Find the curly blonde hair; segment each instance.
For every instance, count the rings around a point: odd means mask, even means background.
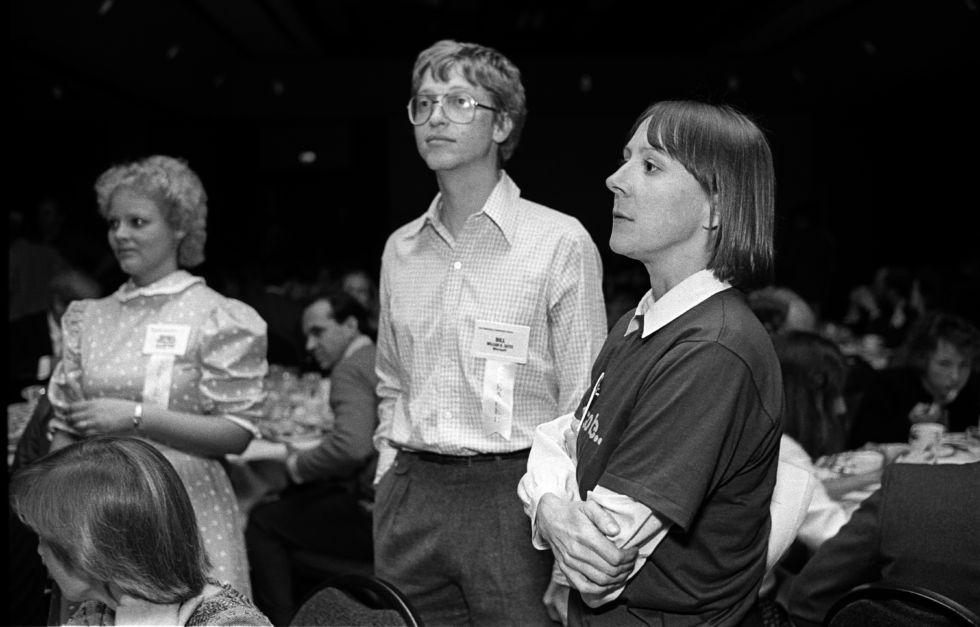
[[[163,155],[155,155],[143,159],[111,167],[99,176],[94,186],[100,213],[106,218],[112,197],[122,187],[155,201],[168,224],[174,229],[185,233],[178,246],[178,266],[188,268],[195,267],[204,261],[204,249],[206,240],[207,196],[200,178],[187,164],[186,160]]]

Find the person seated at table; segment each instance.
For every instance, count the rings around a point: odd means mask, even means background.
[[[963,432],[967,426],[976,425],[980,411],[980,377],[973,372],[974,363],[980,353],[980,330],[957,314],[936,310],[924,316],[912,328],[906,341],[894,358],[891,367],[870,374],[851,426],[848,448],[857,448],[869,442],[880,443],[908,442],[910,425],[917,422],[940,422],[950,431]]]
[[[356,266],[345,271],[341,277],[341,288],[356,299],[368,312],[368,319],[367,330],[369,336],[376,339],[378,327],[379,305],[379,288],[376,278],[363,267]]]
[[[813,462],[821,457],[845,451],[846,427],[843,419],[846,409],[843,393],[848,369],[846,358],[832,341],[816,333],[803,331],[793,331],[773,339],[782,368],[785,398],[784,429],[779,455],[814,470]],[[880,482],[881,468],[875,470],[844,477],[824,479],[814,496],[813,508],[821,507],[821,494],[835,501],[848,492],[865,489]],[[808,543],[814,549],[822,540],[815,537]],[[822,505],[831,510],[840,506],[833,503]],[[838,512],[826,511],[827,515],[836,518]]]
[[[46,384],[55,363],[60,359],[62,342],[61,333],[61,319],[68,305],[75,300],[98,298],[102,294],[101,286],[90,276],[82,270],[72,267],[68,267],[55,274],[48,284],[49,300],[46,310],[26,315],[8,324],[8,351],[7,393],[8,403],[21,401],[21,390],[28,385]]]
[[[956,465],[931,465],[895,463],[885,468],[880,489],[866,499],[837,534],[822,545],[799,573],[790,586],[787,607],[794,624],[800,626],[822,625],[825,615],[834,602],[855,586],[874,582],[927,588],[957,601],[976,613],[980,613],[980,492],[980,463]]]
[[[18,573],[9,583],[10,600],[7,617],[11,624],[39,624],[47,619],[47,600],[45,592],[47,575],[37,552],[38,537],[8,510],[8,562],[12,572]],[[51,281],[51,300],[42,325],[35,326],[34,333],[43,334],[45,341],[33,345],[44,347],[40,352],[22,351],[21,358],[26,354],[37,364],[37,374],[46,380],[51,371],[44,375],[42,366],[46,358],[48,370],[61,358],[61,318],[70,303],[82,299],[99,297],[101,289],[96,281],[78,269],[71,268],[59,274]],[[30,418],[17,440],[15,451],[10,469],[11,473],[41,457],[49,451],[50,443],[47,437],[48,424],[54,412],[42,387]],[[10,329],[10,349],[11,358],[19,349],[18,331]]]
[[[315,297],[303,312],[302,325],[307,341],[306,347],[324,373],[330,376],[330,407],[334,415],[334,425],[330,432],[313,448],[291,451],[284,463],[283,473],[293,482],[276,500],[258,505],[251,511],[246,536],[252,570],[252,580],[256,603],[277,625],[286,624],[292,616],[303,593],[294,589],[295,579],[289,552],[296,550],[310,551],[370,563],[373,558],[371,504],[373,500],[373,478],[377,457],[371,438],[378,423],[375,364],[376,347],[366,334],[368,312],[349,294],[337,291]]]
[[[817,317],[813,309],[804,299],[795,292],[785,287],[771,285],[751,292],[747,295],[747,301],[750,307],[766,328],[771,334],[775,334],[795,330],[814,331],[817,326]]]
[[[107,298],[73,301],[62,318],[63,354],[50,379],[48,397],[54,410],[52,449],[76,439],[103,434],[136,435],[153,443],[169,459],[185,482],[217,580],[226,581],[248,597],[250,592],[243,519],[231,483],[222,464],[226,455],[242,452],[258,431],[252,422],[259,416],[264,397],[263,380],[266,373],[266,323],[251,307],[208,288],[203,279],[184,270],[202,264],[207,233],[207,195],[199,177],[182,158],[156,155],[110,167],[95,181],[96,203],[106,222],[109,245],[128,281]]]
[[[859,335],[876,335],[881,337],[887,347],[896,347],[904,341],[912,325],[925,311],[925,306],[916,276],[908,268],[901,266],[885,266],[877,268],[872,282],[868,285],[857,285],[849,292],[848,307],[842,322],[855,333]]]
[[[270,625],[269,621],[240,592],[207,576],[211,566],[198,526],[196,516],[182,481],[169,461],[152,445],[140,439],[123,436],[98,436],[76,442],[53,452],[16,472],[10,485],[11,506],[22,521],[40,536],[38,552],[65,598],[80,603],[66,624],[87,625]]]
[[[813,460],[820,456],[842,450],[844,438],[844,426],[840,416],[844,410],[842,394],[847,365],[844,357],[833,342],[814,332],[790,331],[773,337],[777,356],[781,366],[784,393],[783,432],[780,441],[779,457],[781,463],[789,463],[807,470],[816,477]],[[797,547],[788,553],[787,560],[793,562],[799,557],[804,560],[824,542],[835,535],[848,518],[847,512],[830,494],[823,482],[815,480],[813,493],[796,536]],[[799,567],[795,564],[783,564],[780,568],[767,573],[760,590],[760,597],[775,598],[784,571],[791,572]],[[850,489],[857,489],[879,480],[880,471],[864,477]]]

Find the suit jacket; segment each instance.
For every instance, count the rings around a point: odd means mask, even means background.
[[[878,582],[925,587],[947,596],[980,614],[980,463],[957,465],[891,464],[884,472],[880,489],[866,500],[836,536],[822,545],[794,580],[788,598],[788,610],[796,625],[821,625],[826,613],[837,599],[856,585]]]
[[[377,461],[377,454],[372,439],[378,423],[377,409],[379,401],[376,391],[378,378],[375,372],[376,345],[368,343],[340,360],[331,372],[330,403],[335,419],[333,429],[323,437],[318,446],[300,453],[296,460],[296,470],[300,477],[306,481],[356,476],[356,486],[359,497],[373,500],[373,479]]]

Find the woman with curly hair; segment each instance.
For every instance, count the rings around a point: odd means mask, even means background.
[[[270,625],[269,621],[238,591],[207,577],[209,560],[196,524],[194,511],[179,476],[164,456],[147,442],[132,437],[98,436],[70,444],[17,471],[10,485],[12,509],[40,538],[38,551],[64,596],[81,604],[66,622],[72,625]]]
[[[95,183],[99,209],[107,221],[109,245],[129,280],[113,294],[103,299],[74,301],[62,318],[63,356],[49,383],[49,398],[56,414],[51,423],[54,449],[72,440],[103,434],[130,434],[153,443],[173,464],[188,491],[213,568],[211,575],[250,596],[249,575],[243,535],[243,522],[231,484],[221,462],[224,455],[242,452],[256,432],[252,422],[264,400],[262,384],[266,369],[266,324],[252,308],[209,289],[203,279],[182,270],[202,263],[206,231],[206,195],[201,181],[183,160],[159,155],[109,168]]]

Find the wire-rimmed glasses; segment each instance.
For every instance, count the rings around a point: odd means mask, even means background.
[[[449,121],[460,124],[470,124],[475,118],[477,109],[481,108],[496,112],[500,109],[480,103],[470,95],[464,92],[450,92],[442,95],[417,94],[410,99],[407,106],[408,116],[411,123],[416,126],[424,124],[429,120],[436,106],[441,106],[444,115]]]

